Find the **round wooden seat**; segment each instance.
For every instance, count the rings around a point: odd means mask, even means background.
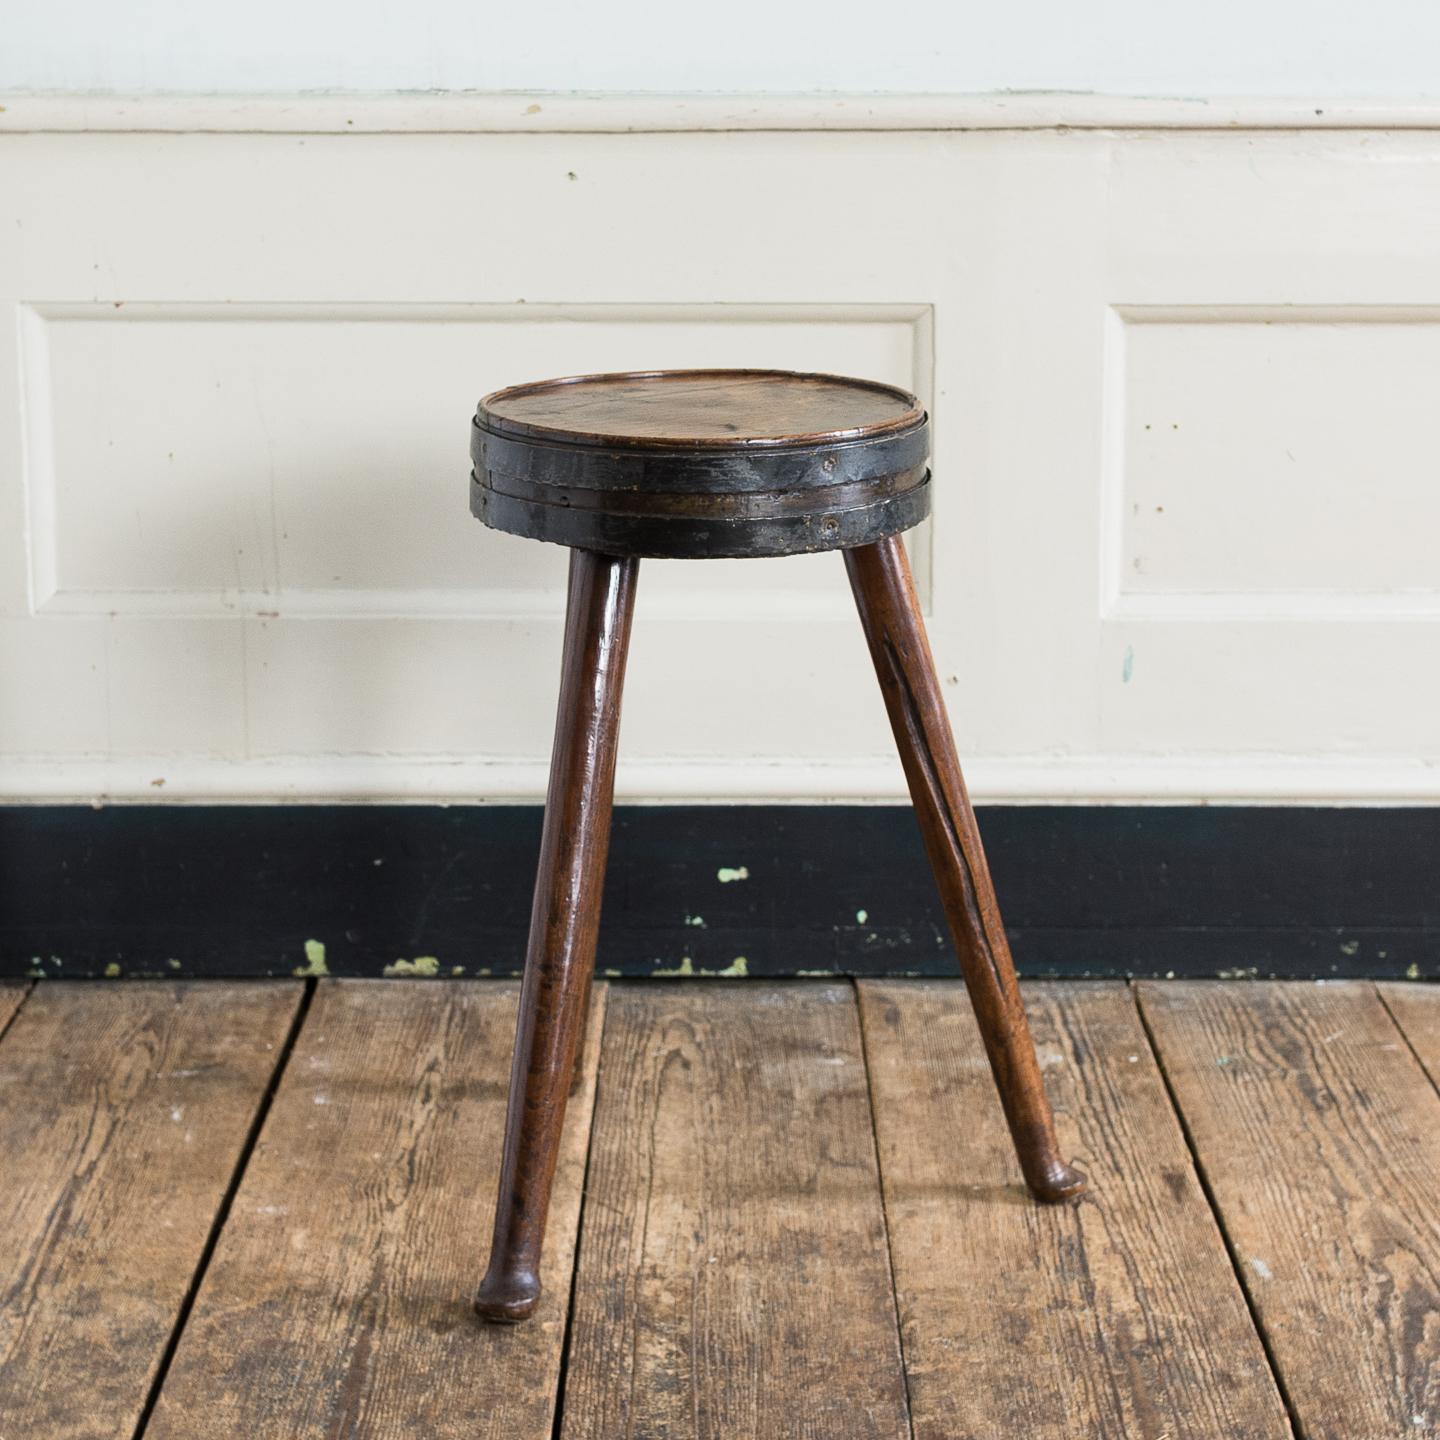
[[[484,398],[472,425],[471,511],[486,524],[501,531],[612,555],[702,558],[782,555],[862,546],[911,528],[929,513],[928,418],[913,396],[887,385],[829,375],[782,371],[717,369],[638,372],[573,377],[507,387]]]

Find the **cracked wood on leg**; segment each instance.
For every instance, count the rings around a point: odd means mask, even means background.
[[[302,996],[296,982],[64,983],[46,980],[28,997],[0,1044],[0,1428],[0,1435],[50,1440],[131,1440]]]
[[[964,976],[1027,1185],[1038,1199],[1055,1202],[1082,1191],[1086,1178],[1065,1162],[1056,1142],[1053,1121],[1029,1034],[1007,940],[925,632],[903,542],[896,535],[844,553],[846,567]]]
[[[494,1174],[502,1145],[509,1043],[518,1010],[518,981],[321,981],[245,1175],[147,1431],[148,1440],[537,1440],[552,1430],[606,987],[596,986],[581,1085],[571,1099],[560,1145],[550,1239],[542,1269],[546,1291],[534,1318],[522,1328],[483,1326],[470,1314],[475,1237],[491,1221],[492,1188],[475,1184],[476,1172]]]
[[[593,968],[609,839],[621,700],[639,561],[575,549],[571,554],[561,686],[512,1073],[505,1143],[489,1265],[475,1301],[475,1311],[485,1319],[502,1322],[521,1321],[533,1311],[540,1293],[540,1256],[556,1156]]]
[[[1024,1436],[1028,1440],[1180,1440],[1291,1440],[1286,1414],[1131,996],[1123,984],[1090,981],[1025,986],[1038,1050],[1054,1098],[1060,1137],[1094,1180],[1092,1191],[1070,1206],[1040,1207],[1025,1203],[1006,1126],[993,1099],[981,1038],[959,981],[860,981],[861,1012],[916,1440],[948,1440],[962,1436]],[[954,1143],[955,1116],[965,1116],[965,1144]]]
[[[1440,1438],[1440,1128],[1440,1098],[1370,983],[1171,983],[1137,986],[1140,1001],[1251,1298],[1305,1440],[1378,1440],[1382,1437]]]
[[[894,1440],[910,1435],[862,1049],[853,992],[849,984],[711,981],[630,984],[612,988],[588,1177],[564,1402],[563,1440],[622,1440],[666,1436],[696,1440]]]

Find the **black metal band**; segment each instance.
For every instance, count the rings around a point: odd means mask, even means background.
[[[604,491],[638,490],[651,492],[702,495],[740,491],[773,491],[820,488],[922,469],[929,456],[929,417],[910,429],[833,445],[699,450],[564,445],[502,436],[472,421],[470,451],[475,473],[507,476],[541,485]]]
[[[701,497],[688,493],[629,490],[597,490],[541,484],[491,470],[484,481],[495,494],[539,504],[557,504],[574,509],[643,516],[690,518],[698,517],[758,520],[815,513],[818,504],[833,512],[856,508],[922,485],[929,471],[922,465],[910,471],[863,480],[806,489],[719,492]]]
[[[628,513],[611,509],[592,509],[519,498],[494,489],[472,475],[471,511],[489,527],[530,538],[611,554],[669,558],[754,558],[849,548],[870,543],[916,526],[930,512],[930,476],[923,470],[918,482],[845,509],[817,509],[827,492],[810,492],[811,503],[803,512],[755,517],[686,513]]]
[[[500,435],[475,422],[472,429],[471,511],[488,526],[525,537],[616,554],[682,558],[773,556],[862,546],[912,527],[929,514],[928,418],[904,430],[836,444],[692,450],[560,444]]]

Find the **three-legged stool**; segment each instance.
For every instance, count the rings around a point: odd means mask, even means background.
[[[928,418],[912,396],[892,387],[833,376],[772,371],[691,370],[588,376],[506,388],[483,399],[472,427],[471,509],[489,527],[572,547],[561,687],[518,1025],[492,1251],[475,1307],[486,1320],[519,1321],[531,1313],[539,1296],[538,1264],[564,1112],[588,1005],[609,836],[621,695],[640,557],[759,557],[841,549],[968,990],[1026,1181],[1036,1198],[1054,1202],[1079,1192],[1085,1180],[1060,1154],[981,841],[966,792],[900,534],[929,514]]]

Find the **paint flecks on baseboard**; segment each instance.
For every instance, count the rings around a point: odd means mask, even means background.
[[[384,967],[382,974],[387,977],[410,977],[433,978],[438,975],[440,962],[436,956],[420,956],[413,959],[400,958]]]
[[[296,967],[293,972],[296,977],[305,978],[327,977],[330,973],[327,965],[325,944],[319,940],[307,939],[304,943],[305,965]]]

